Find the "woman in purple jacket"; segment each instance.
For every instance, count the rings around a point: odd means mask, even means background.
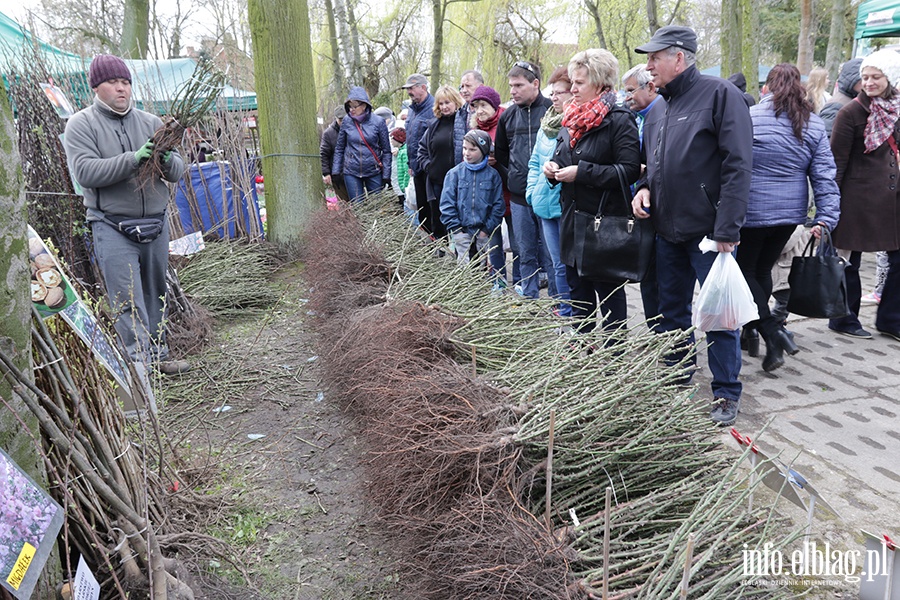
[[[772,290],[772,268],[797,225],[805,223],[808,217],[808,185],[812,186],[816,209],[814,235],[819,236],[819,227],[835,228],[840,214],[840,195],[835,180],[836,167],[823,121],[813,113],[797,68],[791,64],[784,63],[776,66],[769,73],[764,90],[770,94],[750,109],[753,126],[753,156],[752,177],[745,222],[740,233],[740,243],[736,257],[756,302],[760,317],[758,322],[749,324],[756,327],[766,343],[766,355],[762,364],[764,371],[771,372],[784,364],[784,351],[794,355],[798,349],[779,321],[770,314],[768,303]]]
[[[352,88],[344,105],[347,115],[342,122],[335,147],[332,170],[332,175],[342,175],[351,202],[361,202],[367,193],[379,192],[385,185],[390,185],[392,153],[386,124],[384,119],[373,114],[369,98],[364,88],[358,86]]]

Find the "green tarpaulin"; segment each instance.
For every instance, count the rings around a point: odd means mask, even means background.
[[[64,81],[73,94],[89,93],[86,76],[91,57],[87,58],[63,51],[35,38],[15,21],[0,12],[0,70],[5,82],[9,70],[22,71],[25,61],[31,60],[36,51],[47,68],[60,83]],[[164,60],[125,60],[132,74],[133,97],[137,106],[157,114],[164,114],[167,107],[184,83],[190,79],[197,62],[190,57]],[[256,93],[226,85],[221,91],[219,96],[225,110],[256,110]],[[76,98],[79,104],[85,104],[85,98]]]
[[[888,37],[900,36],[900,0],[868,0],[861,3],[858,10],[855,38]]]

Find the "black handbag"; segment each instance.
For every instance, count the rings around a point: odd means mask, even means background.
[[[801,255],[793,258],[788,280],[790,289],[787,308],[790,313],[813,318],[842,318],[851,312],[848,307],[845,274],[846,261],[837,255],[827,228],[821,226],[822,236],[817,252],[813,253],[816,237],[811,237]]]
[[[631,194],[625,178],[624,168],[618,164],[614,164],[624,199],[627,205],[628,216],[604,215],[603,211],[610,192],[604,192],[596,214],[575,210],[574,215],[575,248],[582,248],[582,253],[577,264],[579,276],[593,280],[621,283],[628,282],[640,282],[646,275],[654,249],[655,231],[649,219],[638,219],[633,215],[629,199]]]

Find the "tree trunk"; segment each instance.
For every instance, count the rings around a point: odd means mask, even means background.
[[[30,269],[26,222],[26,209],[24,182],[18,150],[17,134],[7,94],[0,94],[0,276],[7,284],[0,287],[0,349],[14,360],[16,367],[24,373],[31,373],[31,318]],[[0,403],[0,447],[39,484],[46,486],[47,479],[37,445],[32,435],[40,439],[40,429],[36,418],[20,399],[13,396],[12,389],[4,377],[0,377],[0,397],[6,404]],[[33,594],[37,598],[52,598],[52,578],[58,577],[59,570],[58,557],[54,550]]]
[[[359,39],[359,30],[358,23],[356,19],[352,0],[348,0],[346,7],[347,21],[349,29],[350,48],[352,53],[352,60],[350,73],[351,81],[357,85],[361,85],[363,76],[362,71],[362,66],[361,49]]]
[[[446,7],[443,0],[432,0],[433,16],[433,31],[434,39],[431,57],[431,71],[430,75],[431,89],[432,94],[436,91],[440,84],[441,70],[441,58],[443,50],[443,33],[444,11]]]
[[[308,5],[306,0],[248,0],[248,15],[254,52],[254,68],[259,109],[259,127],[266,187],[268,228],[269,238],[277,244],[287,245],[299,240],[304,225],[313,212],[324,206],[319,153],[319,140],[316,127],[317,106],[313,74]]]
[[[607,46],[601,19],[599,12],[599,8],[598,3],[591,0],[584,0],[584,5],[594,21],[596,34],[598,39],[599,47],[602,48],[606,48]]]
[[[830,31],[826,55],[825,67],[829,74],[831,80],[836,82],[838,75],[841,62],[844,55],[845,18],[850,6],[849,0],[833,0]]]
[[[807,75],[812,68],[814,44],[813,31],[813,11],[812,0],[799,0],[800,10],[801,14],[798,41],[798,48],[797,67],[802,75]]]
[[[120,51],[125,58],[139,59],[146,58],[149,38],[149,0],[125,0],[122,38],[120,42]]]
[[[660,27],[657,14],[657,4],[656,0],[647,0],[646,4],[647,6],[647,11],[650,35],[652,36]]]
[[[740,0],[741,14],[742,50],[741,54],[742,62],[742,71],[747,81],[747,90],[758,102],[759,98],[759,50],[758,43],[759,21],[759,6],[756,0]]]
[[[359,36],[354,14],[350,8],[348,0],[332,0],[333,4],[336,29],[339,34],[341,61],[345,67],[351,84],[359,84],[358,74],[360,62]]]
[[[344,93],[344,84],[337,30],[335,18],[334,3],[330,0],[325,0],[325,4],[331,51],[332,56],[333,86],[333,91],[338,98]]]
[[[722,78],[726,78],[735,73],[740,72],[743,67],[742,52],[742,29],[740,0],[722,0],[721,30],[720,39],[722,50],[721,70],[720,74]]]

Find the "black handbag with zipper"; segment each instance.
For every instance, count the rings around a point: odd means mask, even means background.
[[[845,274],[846,261],[838,255],[831,241],[830,233],[825,227],[821,227],[822,235],[818,250],[814,253],[815,237],[811,237],[801,255],[793,258],[788,280],[790,288],[787,311],[799,315],[814,318],[840,318],[849,314]]]
[[[604,208],[611,193],[604,191],[596,215],[575,209],[574,214],[575,247],[583,249],[577,265],[579,276],[592,280],[620,283],[639,282],[645,277],[654,251],[655,231],[650,219],[638,219],[634,216],[628,199],[631,195],[622,165],[614,164],[627,210],[627,216],[604,215]]]

